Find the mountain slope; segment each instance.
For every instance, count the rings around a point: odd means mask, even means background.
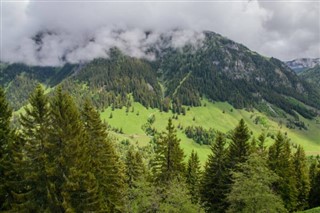
[[[181,103],[188,105],[199,105],[199,100],[200,96],[204,95],[211,100],[226,101],[239,108],[248,107],[257,107],[261,102],[266,101],[280,108],[290,114],[294,115],[293,110],[297,111],[307,117],[312,117],[312,113],[305,110],[294,105],[287,100],[287,96],[291,97],[316,108],[320,107],[319,94],[315,91],[310,86],[299,79],[297,75],[288,68],[285,64],[278,60],[273,58],[268,59],[263,57],[243,46],[214,33],[207,32],[203,47],[195,50],[186,47],[183,51],[171,50],[167,50],[166,54],[159,59],[159,68],[163,73],[165,84],[167,88],[166,94]],[[176,90],[178,84],[180,87]]]
[[[285,64],[274,58],[267,58],[251,51],[246,47],[213,32],[204,32],[204,41],[198,45],[188,44],[180,48],[170,47],[172,37],[164,37],[158,46],[150,47],[147,51],[155,55],[155,59],[151,61],[127,56],[115,48],[110,50],[108,59],[96,59],[85,64],[69,65],[62,67],[31,67],[19,64],[4,65],[1,71],[0,84],[7,88],[9,99],[26,99],[20,94],[14,94],[21,88],[18,83],[14,83],[19,75],[51,87],[60,84],[75,96],[79,102],[84,98],[90,98],[101,110],[111,105],[115,108],[128,107],[132,104],[131,96],[146,107],[158,108],[164,111],[171,110],[179,114],[185,112],[183,105],[190,106],[200,106],[202,96],[210,100],[227,102],[238,108],[256,108],[273,116],[287,117],[286,113],[298,120],[299,115],[311,119],[316,115],[315,111],[320,109],[320,93],[313,86],[302,80]],[[13,104],[16,109],[21,105]]]
[[[171,37],[163,38],[162,44],[147,50],[155,55],[155,60],[148,60],[130,57],[115,48],[109,51],[107,59],[96,59],[85,63],[71,65],[67,64],[62,67],[34,67],[21,64],[1,64],[0,83],[5,88],[10,102],[16,110],[25,104],[28,95],[36,84],[40,83],[50,88],[60,86],[69,91],[80,105],[85,98],[89,98],[101,111],[101,115],[110,125],[116,137],[125,140],[136,141],[140,144],[146,143],[150,140],[150,136],[142,127],[147,121],[150,116],[155,115],[156,120],[152,127],[161,131],[169,117],[174,117],[175,124],[179,127],[179,137],[185,141],[182,145],[188,154],[195,148],[204,159],[209,150],[207,146],[197,144],[191,139],[186,137],[183,129],[189,126],[200,126],[206,129],[212,128],[226,133],[236,126],[240,119],[244,118],[252,130],[252,134],[256,136],[262,132],[269,133],[269,139],[279,130],[287,133],[293,144],[302,144],[309,154],[319,154],[319,123],[317,113],[320,109],[320,91],[309,82],[307,78],[302,79],[285,64],[274,58],[267,58],[249,50],[244,46],[212,32],[204,32],[204,41],[199,45],[186,45],[180,49],[169,45]]]
[[[299,76],[303,79],[319,88],[320,90],[320,65],[318,65],[314,67],[306,70],[302,72],[301,72]]]
[[[314,67],[318,65],[320,65],[320,58],[313,58],[315,59],[307,58],[300,58],[302,59],[297,59],[290,61],[288,61],[286,62],[287,66],[288,66],[297,73],[300,73],[306,70]]]

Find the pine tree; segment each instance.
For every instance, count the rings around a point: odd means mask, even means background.
[[[157,181],[164,183],[175,178],[183,177],[182,176],[185,170],[185,166],[183,161],[184,159],[184,155],[183,150],[179,147],[180,139],[177,138],[176,131],[172,122],[171,117],[166,128],[167,131],[162,133],[157,141],[155,149],[155,158],[153,162],[153,173]]]
[[[83,145],[86,150],[86,160],[88,163],[86,166],[94,175],[99,185],[99,189],[102,194],[102,198],[107,205],[106,208],[110,210],[121,209],[123,205],[123,200],[126,186],[125,185],[125,176],[123,167],[124,167],[107,132],[107,128],[101,120],[98,112],[88,100],[86,100],[81,113],[86,135],[86,138]]]
[[[280,178],[274,185],[276,191],[281,197],[284,202],[286,208],[290,211],[295,210],[297,201],[297,196],[296,181],[294,175],[294,168],[292,160],[290,145],[288,139],[286,138],[279,132],[273,145],[269,147],[268,164],[271,170],[275,172]]]
[[[44,95],[44,91],[40,85],[38,85],[35,90],[30,96],[29,101],[30,107],[25,107],[25,113],[21,115],[20,119],[21,127],[20,136],[25,143],[26,165],[27,172],[24,177],[28,182],[31,189],[29,196],[29,202],[33,203],[37,207],[36,211],[54,211],[55,209],[53,200],[54,196],[51,182],[53,169],[52,160],[54,158],[51,154],[52,145],[49,140],[49,135],[51,128],[50,112],[48,98]]]
[[[199,192],[200,188],[200,182],[201,174],[200,167],[200,163],[198,155],[193,149],[190,156],[190,157],[188,161],[186,173],[186,181],[191,197],[193,203],[198,203],[200,196]]]
[[[227,199],[230,204],[227,212],[232,213],[242,213],[252,212],[256,213],[271,212],[277,213],[282,212],[286,212],[281,198],[272,191],[272,184],[276,181],[278,177],[272,171],[268,169],[265,159],[254,153],[250,156],[246,162],[238,165],[240,170],[232,173],[233,181],[231,190],[227,197]]]
[[[231,143],[229,147],[229,153],[228,153],[230,168],[234,169],[238,163],[242,163],[245,162],[250,153],[250,146],[249,141],[250,137],[249,130],[243,119],[241,119],[237,127],[235,128],[233,133],[231,137]]]
[[[203,177],[201,183],[201,200],[207,212],[225,212],[227,205],[225,198],[226,198],[226,193],[228,192],[227,179],[229,175],[227,162],[227,151],[225,147],[226,142],[225,138],[223,134],[219,132],[216,137],[215,143],[211,147],[212,152],[209,156],[205,166]]]
[[[296,187],[298,192],[297,197],[297,202],[298,200],[297,206],[297,210],[303,210],[307,208],[308,206],[308,200],[310,188],[309,172],[308,169],[307,161],[305,153],[302,147],[299,145],[296,152],[293,157],[293,162],[295,174],[296,182]]]

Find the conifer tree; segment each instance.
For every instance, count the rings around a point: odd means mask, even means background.
[[[14,137],[14,133],[10,126],[10,120],[12,115],[12,111],[7,101],[6,102],[5,94],[2,88],[0,86],[0,211],[10,210],[13,199],[13,195],[11,194],[10,175],[10,171],[14,170],[12,163],[13,157],[12,148]]]
[[[164,183],[175,178],[183,177],[182,176],[185,170],[185,166],[183,161],[184,159],[184,153],[179,144],[181,139],[177,139],[176,130],[172,122],[171,117],[166,128],[167,131],[162,133],[157,141],[155,149],[155,158],[153,162],[153,173],[157,181]]]
[[[144,168],[143,160],[141,154],[137,151],[135,151],[133,146],[130,146],[130,147],[127,152],[125,160],[126,169],[126,173],[127,183],[130,188],[134,187],[136,182],[137,181],[142,179],[144,177],[142,177],[145,171],[145,166]]]
[[[255,153],[250,155],[247,161],[238,165],[240,169],[236,172],[232,172],[233,181],[231,190],[227,197],[227,199],[230,205],[227,212],[232,213],[242,213],[252,212],[256,213],[271,212],[278,213],[282,212],[286,212],[281,198],[272,191],[272,184],[276,181],[278,177],[272,171],[268,169],[267,165],[266,160],[259,156],[259,155]]]
[[[99,189],[102,194],[102,198],[107,205],[106,208],[110,210],[113,209],[122,209],[123,201],[125,190],[125,176],[122,163],[108,134],[106,125],[101,121],[99,113],[88,100],[86,100],[81,113],[86,135],[83,146],[86,150],[85,154],[87,163],[86,168],[90,170],[94,175],[99,185]]]
[[[228,191],[227,180],[229,175],[227,162],[227,151],[225,147],[226,142],[225,138],[223,134],[219,132],[216,137],[215,143],[211,147],[211,152],[206,163],[204,172],[203,177],[201,183],[201,200],[207,212],[225,212],[227,205],[225,198]]]
[[[19,212],[35,209],[33,203],[28,201],[30,191],[29,188],[28,183],[23,176],[28,172],[26,162],[25,163],[24,145],[23,141],[18,138],[15,131],[11,127],[10,121],[12,114],[11,109],[5,98],[4,92],[0,87],[0,176],[0,211]]]
[[[286,208],[290,211],[295,210],[297,201],[297,197],[296,180],[294,174],[294,168],[292,160],[290,145],[288,139],[286,138],[279,132],[276,137],[275,143],[269,148],[268,164],[271,170],[275,172],[280,178],[274,185],[276,191],[281,197],[284,202]]]
[[[53,130],[50,138],[55,145],[51,150],[54,156],[53,162],[55,166],[53,174],[54,174],[55,201],[59,207],[57,212],[71,212],[76,211],[79,206],[87,206],[86,212],[101,208],[101,199],[95,200],[98,196],[93,194],[97,184],[84,184],[89,182],[93,179],[91,174],[90,168],[85,168],[88,164],[84,142],[86,136],[82,122],[80,118],[80,114],[71,97],[67,94],[59,87],[56,91],[51,103],[52,113],[52,124]],[[89,199],[90,196],[94,199]]]
[[[315,159],[312,163],[310,167],[310,173],[309,171],[310,177],[310,185],[311,187],[308,201],[310,209],[311,208],[315,207],[320,206],[320,195],[319,197],[320,191],[320,167],[319,163],[317,159]]]
[[[260,154],[261,152],[261,154],[265,152],[266,148],[265,145],[266,137],[264,131],[263,134],[262,132],[258,138],[258,150]]]
[[[310,188],[309,172],[308,169],[307,161],[305,153],[302,147],[299,145],[296,152],[293,157],[293,161],[295,174],[296,182],[296,186],[298,194],[297,195],[297,210],[303,210],[307,208],[308,206],[308,200]]]
[[[54,198],[54,192],[52,188],[52,181],[51,183],[53,168],[52,161],[55,156],[52,156],[51,151],[52,145],[49,140],[49,135],[51,128],[50,112],[48,99],[45,95],[41,85],[39,84],[30,96],[29,101],[30,107],[25,107],[25,113],[20,115],[21,131],[20,136],[25,143],[26,165],[26,169],[27,171],[24,177],[28,183],[31,190],[28,199],[30,203],[32,203],[37,207],[36,211],[53,211],[55,210],[53,198]]]
[[[164,194],[165,199],[161,201],[159,207],[158,212],[166,212],[189,213],[202,213],[204,212],[200,205],[195,203],[191,203],[191,198],[188,192],[187,185],[186,187],[185,182],[176,180],[173,180],[169,182],[168,183],[167,189]]]
[[[229,153],[228,153],[230,168],[234,169],[238,163],[241,163],[245,162],[250,153],[250,146],[249,142],[250,136],[249,130],[243,119],[241,119],[237,127],[235,128],[233,133],[231,137],[231,143],[229,147]]]
[[[200,187],[200,180],[201,176],[200,165],[200,161],[197,152],[196,153],[193,149],[190,156],[190,157],[188,161],[186,173],[186,181],[191,197],[193,203],[198,203],[200,195],[199,193]]]

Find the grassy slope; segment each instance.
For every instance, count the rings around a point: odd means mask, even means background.
[[[187,113],[186,116],[180,115],[177,120],[173,120],[176,126],[179,124],[185,127],[193,125],[196,126],[198,125],[207,128],[211,127],[222,132],[226,132],[233,129],[238,123],[241,118],[245,120],[252,131],[254,136],[258,136],[263,131],[270,132],[274,134],[280,130],[287,133],[292,142],[303,145],[308,155],[309,154],[320,154],[320,124],[317,124],[315,120],[312,121],[303,119],[309,129],[308,131],[302,130],[295,130],[287,129],[284,125],[280,127],[277,122],[270,119],[256,111],[250,112],[243,110],[237,110],[227,103],[210,103],[206,101],[202,102],[207,106],[195,107],[191,108]],[[168,118],[172,116],[172,113],[161,112],[157,109],[147,109],[138,103],[133,103],[134,111],[133,113],[131,108],[127,114],[125,108],[121,109],[117,109],[113,111],[109,108],[105,109],[101,114],[102,119],[108,122],[111,126],[121,128],[123,129],[124,135],[121,135],[121,139],[126,138],[142,146],[147,144],[150,139],[141,128],[142,125],[147,122],[148,117],[154,114],[156,118],[156,122],[152,126],[159,130],[164,130],[167,123]],[[208,146],[201,146],[188,139],[180,129],[177,134],[181,139],[181,145],[184,149],[187,156],[191,153],[192,149],[196,150],[198,153],[202,162],[205,161],[210,151]],[[262,118],[264,125],[260,124],[256,125],[253,120],[258,116]],[[113,119],[108,119],[112,111]],[[267,143],[273,142],[269,137]],[[140,115],[136,115],[138,111]],[[195,116],[195,121],[192,120]]]
[[[303,211],[299,212],[300,213],[320,213],[320,207],[316,207],[318,208],[315,208]]]

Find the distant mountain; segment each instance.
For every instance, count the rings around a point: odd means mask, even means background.
[[[320,89],[320,65],[318,65],[314,67],[306,70],[300,73],[300,77],[310,83],[314,85]]]
[[[10,100],[25,99],[25,96],[17,93],[27,92],[35,82],[40,82],[45,85],[52,86],[61,85],[68,90],[79,100],[85,97],[91,98],[95,105],[101,109],[110,106],[117,108],[130,105],[131,97],[146,107],[159,108],[165,111],[171,110],[178,113],[183,113],[184,109],[183,105],[192,106],[197,106],[201,104],[200,100],[204,97],[212,101],[225,101],[238,108],[255,108],[276,116],[287,113],[297,118],[297,113],[307,118],[311,118],[316,115],[315,111],[320,109],[320,92],[307,82],[301,79],[284,63],[277,59],[264,57],[242,45],[213,32],[204,32],[204,40],[201,46],[196,47],[190,44],[180,48],[169,46],[171,37],[163,37],[162,43],[146,50],[156,56],[154,60],[139,59],[127,56],[116,48],[110,50],[108,59],[96,59],[85,64],[66,65],[62,67],[31,67],[19,64],[6,65],[2,64],[3,68],[0,72],[0,84],[7,88],[7,92],[14,91],[9,96]],[[36,81],[26,87],[22,87],[23,78]],[[20,104],[15,103],[16,110],[26,100],[20,100]]]
[[[296,59],[291,61],[287,61],[286,64],[288,66],[293,70],[298,73],[303,72],[303,71],[308,69],[313,68],[318,65],[320,65],[320,58],[313,58],[315,59],[309,58],[299,58],[301,59]]]

